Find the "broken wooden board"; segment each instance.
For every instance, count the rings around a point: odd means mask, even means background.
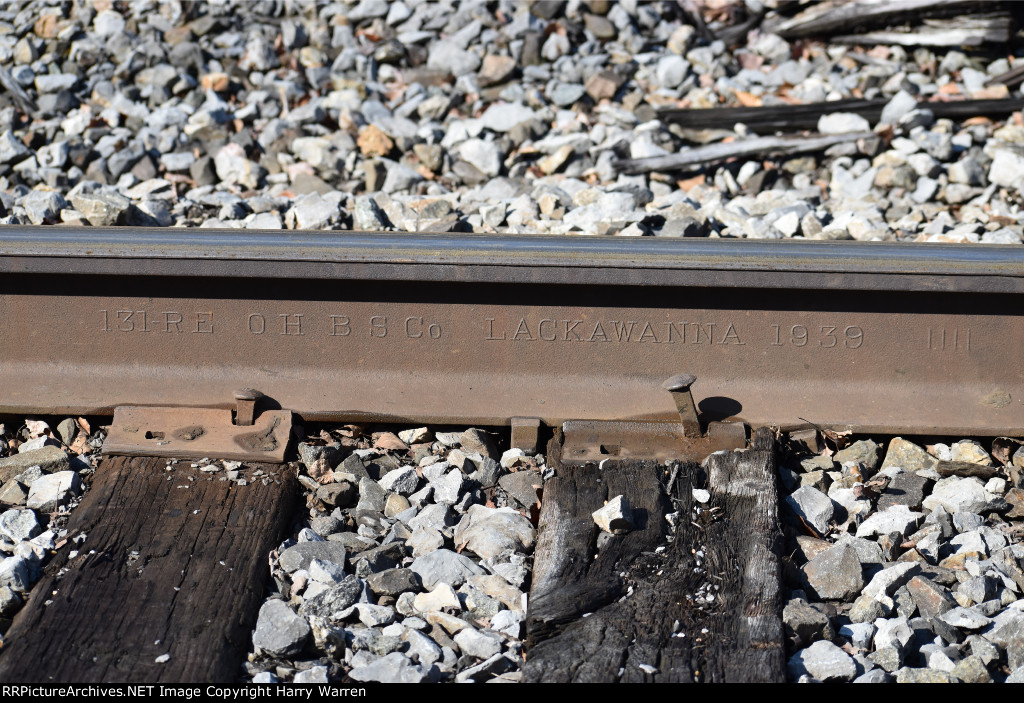
[[[241,667],[251,647],[251,636],[269,572],[267,558],[289,526],[297,491],[295,471],[286,466],[248,464],[242,469],[247,485],[219,480],[224,473],[203,473],[184,460],[166,472],[167,459],[114,457],[104,460],[97,470],[92,487],[69,520],[67,545],[60,550],[6,635],[0,655],[0,681],[32,683],[236,682],[243,674]]]
[[[852,29],[893,26],[907,22],[916,23],[926,18],[945,17],[965,17],[975,13],[987,14],[1004,8],[1006,3],[975,0],[854,0],[850,1],[817,3],[794,17],[766,23],[764,30],[777,34],[788,40],[814,36],[829,36],[848,33]]]
[[[1024,65],[1018,62],[1013,68],[986,81],[985,86],[988,87],[999,84],[1004,85],[1009,89],[1014,88],[1024,82]]]
[[[836,113],[853,113],[861,115],[871,123],[877,123],[889,99],[848,99],[818,103],[753,107],[692,108],[667,108],[658,111],[660,120],[677,124],[686,129],[731,129],[736,123],[742,123],[752,132],[761,134],[808,129],[816,129],[819,119],[824,115]],[[961,120],[977,116],[1004,117],[1024,107],[1024,99],[1016,98],[974,99],[939,102],[921,101],[918,107],[932,112],[935,117]],[[997,82],[998,77],[989,82]]]
[[[643,552],[651,552],[665,541],[667,530],[665,514],[672,511],[659,481],[664,466],[652,461],[621,461],[605,460],[603,471],[594,464],[579,466],[559,466],[555,477],[545,483],[535,555],[532,585],[529,598],[528,629],[532,640],[558,631],[561,626],[618,599],[628,588],[620,574]],[[636,528],[627,534],[610,538],[605,548],[598,549],[599,532],[591,514],[617,495],[624,495],[632,506]]]
[[[873,132],[853,132],[833,135],[815,134],[756,137],[730,142],[723,142],[684,149],[677,153],[653,157],[614,161],[612,165],[622,173],[633,174],[660,171],[664,172],[699,166],[734,158],[758,157],[771,155],[776,156],[822,151],[837,144],[875,137]]]
[[[709,648],[705,656],[705,676],[712,681],[785,681],[784,634],[782,620],[781,550],[782,536],[778,514],[777,463],[775,436],[769,428],[760,428],[752,436],[750,449],[743,452],[717,453],[707,459],[709,485],[723,509],[723,519],[714,523],[708,531],[707,543],[713,546],[709,563],[730,564],[733,572],[739,577],[735,588],[723,589],[723,612],[726,616],[715,619],[707,640]]]
[[[777,524],[774,440],[763,432],[756,435],[753,450],[715,453],[707,462],[707,473],[699,465],[625,461],[575,467],[562,466],[545,486],[527,621],[527,659],[522,674],[530,682],[593,682],[783,681],[785,676],[778,548],[781,535]],[[605,500],[624,494],[640,515],[636,531],[617,537],[601,536],[590,516]],[[704,486],[706,475],[714,479],[711,501],[703,505],[693,500],[692,489]],[[666,514],[678,523],[670,543]],[[671,496],[664,494],[662,482],[671,487]]]
[[[978,47],[988,44],[1001,44],[1010,41],[1013,23],[1010,13],[992,13],[940,19],[924,19],[922,23],[915,26],[872,31],[855,34],[834,36],[829,39],[832,43],[869,45],[880,44],[911,46],[956,47]]]

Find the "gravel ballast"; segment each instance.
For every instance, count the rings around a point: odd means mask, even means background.
[[[9,87],[0,97],[0,223],[48,224],[475,232],[1020,243],[1019,187],[1024,181],[1024,124],[1018,112],[1006,120],[934,118],[927,101],[1007,97],[1006,87],[985,82],[1018,63],[1004,51],[832,45],[814,40],[788,41],[757,25],[731,44],[708,40],[673,2],[336,2],[314,5],[285,3],[74,0],[62,6],[31,0],[0,7],[0,68]],[[812,153],[773,157],[760,153],[704,167],[626,175],[619,161],[664,156],[753,137],[740,123],[693,131],[658,118],[663,108],[780,106],[857,98],[886,100],[879,118],[836,112],[822,115],[815,131],[829,135],[868,134]],[[714,30],[728,17],[713,7],[705,12]]]
[[[551,474],[541,455],[529,456],[521,450],[498,451],[495,437],[480,429],[435,434],[426,427],[368,434],[353,426],[327,431],[299,445],[301,482],[305,487],[306,516],[297,523],[294,535],[271,554],[272,591],[260,614],[246,671],[252,682],[297,681],[320,667],[332,681],[344,676],[359,681],[392,682],[518,680],[523,650],[521,624],[525,618],[536,527],[530,517],[538,498],[521,500],[500,487],[501,477],[531,475],[530,484],[541,485]],[[323,501],[324,489],[342,483],[359,487],[344,506]]]
[[[88,535],[83,533],[72,535],[65,529],[70,513],[80,502],[91,481],[104,435],[103,430],[93,430],[86,418],[68,418],[51,424],[37,419],[0,423],[0,548],[0,644],[14,616],[20,611],[56,550],[70,544],[71,551],[87,548]]]
[[[757,25],[730,43],[707,38],[677,2],[492,2],[344,0],[329,3],[69,0],[14,0],[0,8],[0,224],[148,228],[294,229],[880,241],[1015,245],[1023,242],[1024,116],[937,118],[928,103],[1021,96],[988,80],[1022,64],[1016,44],[962,48],[838,45],[815,39],[787,40]],[[271,558],[273,588],[258,623],[244,677],[253,682],[518,680],[535,528],[529,517],[548,469],[543,457],[499,452],[490,433],[409,427],[390,437],[334,428],[300,446],[307,515]],[[791,457],[781,469],[786,527],[788,671],[793,681],[1024,681],[1023,452],[998,460],[988,439],[929,445],[897,438]],[[0,619],[6,629],[53,550],[68,542],[87,550],[87,536],[62,533],[65,516],[81,498],[102,436],[71,418],[53,430],[30,424],[0,428]],[[666,108],[774,107],[860,98],[886,102],[877,119],[839,111],[821,115],[812,132],[838,138],[833,146],[787,156],[755,155],[681,169],[627,173],[622,163],[759,138],[745,125],[728,120],[709,129],[688,129],[659,116]],[[728,8],[710,6],[704,15],[716,32],[728,22]],[[993,467],[992,477],[957,473],[963,464]]]
[[[784,577],[791,591],[783,614],[788,646],[788,674],[795,681],[949,681],[982,682],[1011,680],[1020,665],[1024,631],[1024,546],[1018,505],[1024,495],[1018,487],[1024,457],[992,451],[1004,460],[996,459],[976,440],[921,446],[900,437],[888,441],[886,454],[825,451],[813,462],[796,453],[782,469],[782,483],[792,492],[782,509],[791,561]],[[805,468],[828,463],[824,499],[833,501],[834,513],[822,529],[806,520],[795,497],[809,487],[796,488],[809,474]],[[975,477],[940,476],[953,449],[969,451],[973,462],[957,466],[965,474],[980,466],[994,467],[996,475],[984,484]],[[904,477],[916,477],[924,500],[906,491]],[[851,510],[845,494],[857,495],[857,510]],[[903,503],[908,502],[923,506],[916,512]],[[869,442],[880,450],[887,446]]]

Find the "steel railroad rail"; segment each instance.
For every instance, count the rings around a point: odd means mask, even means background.
[[[234,681],[253,646],[268,553],[286,537],[303,478],[285,461],[293,419],[511,425],[511,446],[539,448],[541,422],[553,429],[544,464],[556,470],[542,488],[526,620],[525,681],[633,680],[783,681],[786,664],[776,436],[766,425],[930,434],[1020,435],[1024,426],[1024,247],[558,237],[506,237],[349,233],[6,229],[0,247],[0,413],[114,414],[103,448],[104,457],[85,497],[66,524],[73,541],[60,548],[33,596],[5,633],[0,670],[3,682],[39,681],[39,661],[60,661],[55,681]],[[628,535],[601,540],[593,513],[621,495],[639,518]],[[153,456],[244,458],[244,478],[215,480],[200,463],[167,461]],[[702,565],[715,565],[714,608],[696,607],[690,596],[709,586]],[[348,544],[328,541],[352,564]],[[705,508],[695,507],[696,487],[707,492]],[[628,666],[638,656],[660,668]],[[703,637],[675,637],[680,626]]]
[[[267,407],[285,408],[313,421],[330,419],[500,425],[524,417],[555,425],[567,420],[663,421],[680,419],[674,397],[661,384],[678,373],[697,376],[692,393],[701,421],[741,420],[752,426],[813,424],[867,432],[975,435],[1020,434],[1024,423],[1024,247],[868,243],[349,233],[46,228],[8,227],[0,235],[0,413],[109,413],[118,405],[229,407],[237,388],[260,389]]]

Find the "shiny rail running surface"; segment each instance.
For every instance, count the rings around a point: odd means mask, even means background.
[[[703,420],[742,419],[752,424],[802,425],[801,417],[823,426],[916,433],[1020,434],[1024,421],[1024,247],[565,237],[47,228],[6,228],[0,234],[0,412],[108,413],[117,405],[229,406],[238,387],[258,388],[276,404],[311,419],[507,424],[511,417],[535,417],[552,424],[570,419],[677,419],[675,404],[660,383],[679,372],[698,376],[693,391]]]

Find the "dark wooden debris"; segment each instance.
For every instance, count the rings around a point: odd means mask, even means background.
[[[704,13],[707,5],[694,0],[676,0],[685,21],[696,28],[702,39],[710,43],[719,39],[729,46],[745,41],[748,32],[759,26],[769,11],[768,7],[760,3],[749,7],[742,3],[735,3],[722,8],[731,20],[722,26],[722,22],[716,22],[717,27],[713,29],[705,22]],[[782,5],[789,4],[789,0],[783,0]]]
[[[1004,85],[1010,90],[1024,83],[1024,63],[1019,63],[1015,67],[1006,72],[992,78],[985,82],[985,86],[991,86],[999,84]]]
[[[968,462],[950,461],[939,461],[934,468],[940,476],[945,477],[953,476],[966,477],[975,477],[987,480],[1000,474],[1000,470],[992,466],[986,466]]]
[[[725,27],[717,31],[716,38],[720,39],[728,46],[733,46],[745,42],[749,32],[759,26],[763,20],[768,10],[765,5],[760,5],[744,20],[736,24]]]
[[[5,683],[180,682],[235,682],[240,678],[268,573],[267,554],[278,544],[288,526],[298,487],[294,470],[278,465],[247,465],[248,485],[239,486],[189,467],[191,462],[181,461],[173,472],[165,471],[167,459],[118,457],[105,459],[96,472],[92,488],[69,521],[68,544],[60,550],[8,632],[0,656],[0,681]],[[252,478],[249,469],[262,469],[271,480],[265,486],[260,477]],[[78,545],[73,538],[84,533],[87,538]],[[79,555],[69,559],[71,549]]]
[[[710,681],[783,681],[785,665],[784,639],[781,615],[782,604],[780,555],[782,535],[778,517],[777,464],[775,438],[770,428],[761,428],[753,434],[750,449],[744,452],[718,453],[708,458],[709,484],[723,505],[726,520],[715,523],[707,540],[735,570],[742,572],[738,588],[725,592],[723,607],[727,616],[716,622],[721,627],[710,636],[705,675]]]
[[[707,43],[719,38],[729,46],[742,42],[753,28],[777,34],[791,41],[809,38],[826,38],[833,43],[952,47],[957,46],[977,47],[988,44],[1004,44],[1010,41],[1024,14],[1018,3],[977,0],[828,0],[813,3],[782,0],[770,8],[758,2],[752,7],[732,5],[726,9],[727,22],[716,21],[708,25],[703,14],[704,8],[693,0],[677,0],[681,13]]]
[[[608,460],[601,471],[595,464],[559,467],[555,478],[545,483],[529,607],[530,635],[535,638],[557,630],[560,626],[619,598],[626,588],[619,572],[643,552],[650,552],[663,543],[668,530],[664,515],[671,511],[659,482],[659,473],[665,468],[654,462]],[[639,521],[637,529],[612,539],[607,548],[597,550],[598,530],[591,515],[607,501],[620,494],[625,495]]]
[[[829,42],[841,44],[883,44],[907,46],[955,47],[978,47],[988,44],[1001,44],[1009,41],[1013,30],[1013,19],[1007,11],[950,18],[924,19],[920,25],[871,31],[858,34],[831,36]]]
[[[784,658],[779,577],[775,448],[771,435],[758,434],[750,451],[717,453],[708,462],[708,473],[696,464],[667,465],[640,461],[606,461],[603,466],[558,466],[556,477],[545,484],[527,624],[527,653],[523,679],[532,682],[617,682],[784,681]],[[624,494],[642,517],[637,530],[616,538],[601,535],[590,516],[605,500]],[[713,498],[706,506],[693,502],[692,488],[702,486],[710,475]],[[713,602],[699,605],[692,599],[705,584],[718,585]],[[679,523],[672,541],[667,542],[668,513],[677,513]]]
[[[701,5],[695,0],[677,0],[686,20],[695,27],[700,35],[705,41],[712,42],[717,38],[713,32],[709,29],[704,19]]]
[[[677,124],[686,129],[703,129],[730,128],[737,123],[742,123],[752,132],[761,134],[808,129],[815,129],[821,116],[838,112],[858,113],[872,123],[876,123],[889,99],[849,99],[822,103],[755,107],[735,107],[700,109],[671,108],[660,110],[658,114],[662,121]],[[1006,98],[950,101],[946,102],[921,102],[918,107],[931,111],[937,118],[960,120],[978,116],[1002,117],[1024,108],[1024,98]]]
[[[1018,439],[1005,437],[997,437],[992,444],[992,456],[1002,464],[1010,480],[1011,487],[1020,489],[1024,487],[1024,442]]]
[[[819,3],[789,19],[773,20],[763,25],[764,29],[788,39],[845,35],[864,30],[894,27],[908,23],[915,25],[925,20],[940,18],[965,18],[977,14],[991,15],[996,12],[1005,15],[1008,24],[1010,20],[1009,12],[1003,10],[1011,6],[1006,3],[974,0],[887,0],[883,3],[876,0],[854,0],[842,2],[831,1]]]
[[[0,85],[6,90],[22,112],[26,115],[31,116],[38,112],[38,107],[21,85],[17,82],[6,68],[0,66]]]
[[[664,172],[697,167],[734,158],[748,158],[753,156],[784,155],[821,151],[837,144],[875,137],[873,132],[859,132],[833,135],[814,134],[758,137],[730,142],[722,142],[685,149],[675,154],[646,158],[614,161],[614,165],[621,173],[632,174],[659,171]]]

